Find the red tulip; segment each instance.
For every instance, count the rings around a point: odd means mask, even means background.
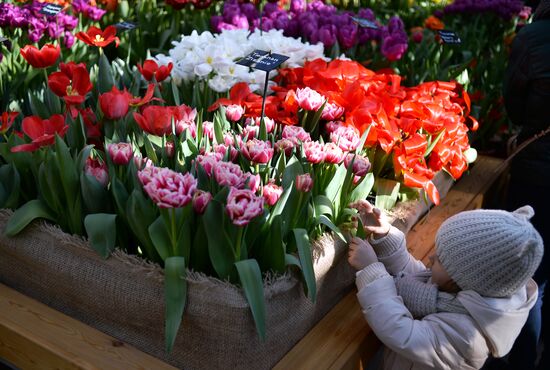
[[[164,65],[160,66],[153,60],[146,60],[143,64],[143,66],[139,64],[137,66],[138,69],[143,76],[146,81],[152,81],[154,77],[157,82],[161,82],[167,78],[170,74],[174,64],[170,62],[168,65]]]
[[[49,44],[45,44],[40,50],[32,45],[27,45],[20,50],[20,53],[29,64],[36,68],[45,68],[54,65],[58,58],[60,54],[60,47]]]
[[[48,79],[48,84],[51,90],[59,97],[63,97],[67,105],[77,105],[83,103],[85,99],[85,95],[92,90],[92,86],[89,74],[84,64],[75,64],[73,61],[67,64],[61,63],[60,66],[61,72],[55,72],[50,75]]]
[[[174,111],[173,107],[153,106],[148,106],[143,109],[142,113],[134,113],[133,115],[135,120],[142,129],[147,132],[159,136],[168,135],[172,133],[172,119],[174,116]]]
[[[99,99],[100,107],[106,118],[113,120],[118,119],[125,117],[128,112],[129,108],[130,100],[132,99],[132,95],[126,91],[126,88],[122,91],[118,90],[114,85],[111,91],[100,95]]]
[[[65,117],[60,114],[56,114],[47,119],[44,120],[37,116],[31,116],[23,118],[22,127],[23,132],[33,141],[31,143],[19,145],[11,148],[11,152],[34,151],[43,146],[51,145],[54,143],[56,134],[62,137],[64,136],[69,127],[65,122]]]
[[[92,26],[85,32],[79,32],[75,35],[78,39],[91,46],[104,47],[115,41],[117,48],[120,41],[118,37],[116,37],[116,27],[112,25],[109,26],[103,31],[99,28]]]
[[[9,128],[10,128],[13,123],[13,122],[18,115],[20,113],[16,112],[3,112],[1,116],[0,117],[0,134],[5,134]]]

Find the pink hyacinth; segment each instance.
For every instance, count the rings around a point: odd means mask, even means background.
[[[310,141],[312,142],[307,142],[303,144],[303,148],[304,154],[308,162],[316,164],[323,162],[325,158],[324,146],[320,143],[316,141]]]
[[[343,151],[352,151],[356,150],[360,143],[361,139],[359,133],[357,129],[351,126],[338,126],[330,135],[330,140],[334,143],[338,145]]]
[[[316,91],[309,88],[308,86],[304,88],[298,88],[296,91],[296,99],[300,108],[309,111],[316,111],[322,106],[325,101],[325,97]]]
[[[326,159],[324,159],[326,163],[338,164],[342,162],[345,158],[345,154],[340,147],[333,143],[328,143],[324,145],[325,158]]]
[[[281,139],[274,144],[275,149],[279,152],[284,152],[286,156],[290,156],[295,146],[295,144],[292,140],[288,139]]]
[[[225,108],[225,112],[226,118],[230,121],[235,122],[239,121],[242,117],[244,113],[244,109],[242,106],[235,104],[231,104],[233,105],[230,105]]]
[[[220,161],[219,156],[213,153],[207,153],[209,154],[202,155],[198,155],[196,158],[196,165],[200,164],[203,168],[208,176],[212,176],[213,170],[219,161]]]
[[[215,166],[213,172],[215,178],[219,185],[223,186],[238,187],[243,183],[243,179],[244,175],[241,169],[238,165],[228,162],[218,162]]]
[[[310,174],[309,173],[305,173],[305,174],[296,176],[295,184],[298,191],[303,192],[310,192],[313,187],[313,180]]]
[[[348,167],[353,159],[354,161],[352,170],[355,175],[361,177],[365,176],[368,172],[370,170],[371,166],[370,162],[368,158],[350,153],[346,157],[344,161],[345,166]]]
[[[299,142],[307,142],[311,141],[311,138],[309,133],[305,131],[302,127],[298,126],[285,126],[283,129],[282,134],[282,138],[291,140],[294,144],[299,144]]]
[[[188,128],[193,138],[197,137],[196,136],[196,127],[195,120],[197,113],[196,109],[194,109],[184,104],[173,108],[174,115],[174,119],[176,134],[179,135]]]
[[[327,101],[324,108],[322,113],[321,118],[325,120],[331,121],[339,119],[344,113],[345,109],[337,104],[333,103],[328,103]]]
[[[231,188],[227,200],[226,211],[233,224],[239,226],[245,226],[254,218],[263,213],[263,207],[264,199],[255,195],[250,189],[244,189],[240,190],[235,188]]]
[[[194,193],[192,201],[193,208],[197,214],[203,214],[212,198],[212,196],[209,192],[201,191],[203,190],[198,190]]]
[[[107,147],[108,152],[111,159],[115,165],[127,165],[132,157],[133,155],[133,149],[131,143],[114,143],[112,144],[108,144]]]
[[[273,183],[267,183],[263,188],[263,196],[266,202],[269,206],[271,206],[275,205],[281,196],[283,192],[283,188]]]
[[[87,158],[84,169],[85,173],[93,177],[104,187],[106,187],[109,181],[108,171],[106,164],[102,162],[98,159]]]
[[[185,206],[192,201],[193,195],[197,187],[198,181],[189,173],[184,174],[173,171],[167,168],[158,168],[155,170],[150,170],[146,169],[138,172],[138,177],[142,182],[145,191],[157,206],[161,208],[177,208]]]
[[[244,143],[241,147],[241,152],[244,157],[252,162],[257,163],[264,164],[269,162],[273,156],[274,151],[269,142],[256,139],[252,139]]]

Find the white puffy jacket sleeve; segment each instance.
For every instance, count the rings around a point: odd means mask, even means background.
[[[392,226],[388,234],[380,239],[369,238],[369,242],[373,247],[377,255],[379,261],[383,263],[386,269],[391,275],[395,276],[401,272],[408,273],[415,273],[424,271],[426,268],[422,262],[415,259],[408,251],[406,247],[405,234],[394,226]]]
[[[449,313],[428,315],[421,320],[415,320],[397,293],[393,278],[388,273],[382,263],[376,262],[357,273],[356,283],[358,290],[357,296],[362,309],[363,314],[372,330],[383,343],[398,356],[418,365],[422,368],[447,369],[472,369],[479,368],[474,363],[483,364],[487,351],[485,341],[470,322],[467,315]],[[472,349],[478,347],[477,351]]]

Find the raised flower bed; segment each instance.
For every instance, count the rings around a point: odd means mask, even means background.
[[[59,43],[23,47],[17,56],[12,55],[14,76],[31,75],[12,85],[33,87],[24,98],[17,94],[0,120],[0,208],[5,208],[0,217],[0,281],[177,366],[189,368],[233,366],[270,367],[352,287],[354,275],[343,257],[349,234],[363,235],[349,203],[367,197],[392,213],[405,232],[426,209],[429,202],[437,204],[454,180],[460,177],[474,158],[467,133],[477,127],[467,94],[457,82],[435,81],[404,87],[401,76],[390,70],[373,71],[354,61],[324,57],[322,44],[312,45],[283,35],[283,31],[228,30],[216,35],[198,31],[177,38],[171,49],[135,64],[129,49],[126,59],[112,58],[112,47],[129,36],[111,26],[74,29],[78,47],[85,53],[62,54]],[[265,73],[235,63],[259,45],[288,58],[281,68]],[[85,54],[98,63],[81,63]],[[49,225],[34,220],[48,219]]]

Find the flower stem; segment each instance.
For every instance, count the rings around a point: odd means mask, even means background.
[[[241,257],[241,247],[243,235],[244,227],[238,227],[238,230],[236,242],[235,257],[236,261],[240,261]]]
[[[170,218],[171,226],[170,224],[171,229],[171,233],[170,238],[172,243],[173,255],[175,256],[179,255],[177,253],[177,247],[176,226],[176,209],[171,207],[170,211],[171,213]]]
[[[290,225],[290,229],[294,229],[299,215],[302,208],[302,203],[304,194],[302,191],[298,191],[299,195],[298,203],[293,216],[292,219],[292,221]]]

